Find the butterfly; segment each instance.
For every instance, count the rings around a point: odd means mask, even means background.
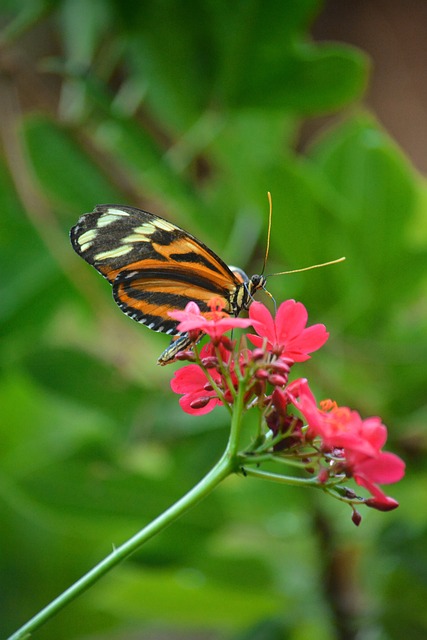
[[[256,274],[250,278],[240,269],[227,265],[223,260],[204,244],[186,231],[160,217],[146,211],[128,206],[106,204],[97,206],[91,213],[84,214],[72,229],[70,235],[73,248],[84,260],[96,268],[112,284],[114,300],[125,314],[155,331],[164,333],[175,337],[158,359],[158,363],[162,365],[172,361],[178,352],[190,346],[194,341],[186,334],[180,334],[177,328],[178,322],[168,315],[168,311],[184,309],[188,302],[195,301],[203,314],[210,311],[209,302],[214,296],[220,296],[224,301],[224,311],[233,317],[249,307],[257,290],[265,289],[266,277]]]

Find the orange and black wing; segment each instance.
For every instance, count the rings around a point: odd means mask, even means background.
[[[190,300],[196,301],[202,312],[209,311],[208,302],[213,296],[221,296],[225,302],[225,309],[231,313],[233,298],[242,281],[215,253],[191,235],[173,224],[148,212],[136,208],[119,205],[100,205],[91,213],[83,215],[71,231],[71,242],[76,252],[111,282],[114,299],[124,313],[153,330],[176,335],[178,322],[169,317],[168,312],[175,309],[183,309]]]

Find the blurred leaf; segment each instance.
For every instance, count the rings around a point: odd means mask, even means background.
[[[140,399],[141,391],[136,385],[131,385],[128,380],[122,378],[117,370],[102,364],[99,360],[82,353],[70,349],[50,348],[45,347],[40,351],[34,350],[28,354],[24,361],[27,369],[40,385],[52,392],[72,400],[80,404],[99,408],[108,415],[121,419],[124,424],[128,421]]]
[[[89,65],[92,61],[95,55],[97,48],[100,44],[101,36],[104,36],[110,20],[110,3],[99,0],[93,0],[88,4],[82,0],[64,0],[61,4],[62,13],[61,14],[63,30],[63,41],[66,57],[73,64],[84,66]],[[84,12],[84,20],[82,20],[82,12]]]
[[[398,303],[411,292],[406,283],[405,267],[410,264],[413,270],[410,286],[416,286],[421,276],[421,261],[414,261],[405,232],[414,213],[416,201],[416,188],[410,168],[402,155],[371,118],[360,116],[347,121],[324,137],[312,148],[311,157],[341,199],[337,201],[342,234],[342,253],[348,257],[346,268],[338,269],[336,273],[342,276],[342,287],[353,300],[353,316],[351,323],[360,327],[363,323],[380,328],[384,319],[389,313],[390,305]]]
[[[284,52],[282,41],[278,33],[277,44],[277,55],[274,61],[264,52],[258,55],[256,50],[250,51],[243,68],[243,73],[240,77],[240,90],[232,100],[232,104],[241,107],[262,107],[279,109],[306,114],[317,114],[342,106],[362,92],[365,86],[367,77],[367,62],[358,51],[335,45],[323,45],[316,48],[307,44],[293,47],[291,51]],[[253,24],[259,27],[259,18],[269,14],[261,9]],[[282,7],[287,7],[283,2]]]
[[[238,592],[221,583],[217,585],[214,581],[207,580],[201,571],[184,568],[178,571],[134,572],[128,569],[120,571],[115,580],[104,586],[98,592],[96,600],[98,606],[111,610],[127,618],[148,621],[158,621],[164,623],[206,628],[237,628],[243,624],[247,625],[261,617],[273,614],[285,605],[278,594],[258,588],[252,583],[245,589],[241,586]],[[163,606],[166,601],[168,606]]]
[[[106,174],[94,163],[69,132],[51,120],[43,116],[34,115],[27,118],[23,123],[23,133],[28,150],[29,158],[41,186],[45,192],[68,211],[81,212],[92,210],[95,204],[100,203],[100,198],[105,202],[119,202],[124,198],[119,190],[114,188]]]
[[[166,159],[162,150],[147,133],[144,129],[133,121],[122,117],[114,116],[109,119],[104,120],[95,132],[89,132],[103,152],[114,156],[115,165],[122,167],[128,180],[132,182],[136,191],[141,191],[141,196],[147,199],[151,194],[161,195],[165,201],[169,201],[175,210],[180,208],[186,211],[196,212],[195,197],[185,176],[176,172]]]
[[[100,457],[107,444],[111,442],[113,422],[106,414],[91,407],[86,409],[54,397],[38,386],[31,378],[19,371],[13,371],[9,368],[7,376],[3,375],[0,381],[0,394],[3,418],[1,431],[3,444],[2,467],[15,477],[31,475],[35,469],[42,468],[47,464],[51,465],[55,461],[61,461],[77,452],[81,454],[86,450],[96,449]]]
[[[127,2],[116,6],[131,30],[142,29],[144,36],[134,40],[134,62],[140,69],[141,78],[153,80],[147,85],[147,98],[157,113],[180,127],[184,126],[211,102],[224,106],[268,108],[314,113],[341,106],[358,95],[366,85],[367,61],[360,52],[342,45],[311,45],[302,34],[319,3],[315,0],[270,3],[267,11],[261,2],[234,2],[232,8],[224,4],[177,3],[173,0],[160,3],[145,3],[137,13]]]
[[[52,311],[48,306],[43,306],[42,299],[47,289],[52,290],[58,280],[58,267],[23,209],[19,201],[9,173],[0,159],[0,208],[3,223],[0,236],[0,269],[2,276],[0,283],[0,320],[3,336],[11,332],[17,334],[17,329],[30,324],[34,329],[36,324],[45,321]],[[31,315],[27,312],[31,308]]]

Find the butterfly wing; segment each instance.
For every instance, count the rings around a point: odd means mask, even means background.
[[[114,299],[124,313],[153,330],[175,335],[178,322],[169,317],[168,312],[174,309],[183,309],[190,300],[194,300],[203,312],[209,311],[208,302],[213,296],[221,296],[225,302],[225,309],[231,312],[233,296],[241,284],[239,279],[216,254],[190,234],[160,217],[139,209],[118,205],[100,205],[93,212],[83,215],[71,232],[71,241],[75,251],[109,280],[113,287]]]

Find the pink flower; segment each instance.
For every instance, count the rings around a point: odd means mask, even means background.
[[[295,362],[302,362],[310,358],[308,354],[320,348],[328,338],[329,334],[323,324],[317,324],[306,328],[308,315],[304,305],[294,300],[287,300],[280,305],[274,320],[266,307],[260,303],[254,301],[249,308],[249,315],[258,336],[248,335],[248,339],[257,347],[261,347],[267,338],[267,349],[282,357],[288,358]]]
[[[358,485],[366,488],[374,497],[377,507],[393,504],[397,505],[393,498],[388,497],[377,485],[394,483],[400,480],[404,476],[405,470],[405,464],[402,459],[392,453],[379,451],[375,457],[357,456],[351,455],[351,452],[346,452],[347,466]]]
[[[398,505],[393,499],[386,496],[376,484],[387,484],[396,482],[403,477],[405,470],[405,464],[397,455],[380,450],[387,440],[387,429],[379,417],[370,417],[363,420],[358,412],[351,410],[347,407],[340,407],[335,403],[329,400],[321,403],[321,409],[317,408],[316,401],[305,379],[300,379],[289,385],[288,394],[295,405],[301,412],[307,420],[309,428],[308,435],[313,438],[319,436],[322,441],[323,448],[332,451],[340,459],[339,464],[348,475],[354,478],[357,484],[364,487],[374,496],[375,508],[387,510]]]
[[[171,381],[171,387],[174,392],[178,394],[183,394],[179,401],[181,408],[187,413],[195,415],[203,415],[213,410],[218,404],[222,404],[203,370],[197,364],[190,364],[178,370],[174,373],[174,377]],[[222,380],[221,375],[217,372],[215,368],[209,368],[209,372],[215,383],[221,386]],[[200,354],[202,358],[212,357],[212,344],[207,344],[202,349]]]
[[[174,377],[171,381],[171,387],[174,392],[183,396],[179,401],[181,407],[185,412],[195,415],[203,415],[213,410],[215,406],[223,404],[203,369],[198,364],[190,364],[178,370],[174,373]],[[208,343],[201,349],[200,356],[202,362],[208,371],[215,384],[223,391],[226,401],[233,401],[227,384],[216,367],[218,366],[217,349],[219,349],[219,354],[223,363],[227,365],[231,359],[231,354],[220,344],[215,348],[212,343]],[[235,376],[231,370],[231,379],[235,382]]]
[[[210,336],[214,342],[218,342],[224,333],[234,328],[246,328],[254,324],[254,321],[250,319],[241,319],[232,317],[222,310],[224,305],[224,301],[216,297],[210,301],[211,312],[202,313],[196,303],[191,301],[186,306],[184,311],[177,310],[168,313],[173,318],[180,321],[177,329],[181,332],[197,332],[201,331]]]

